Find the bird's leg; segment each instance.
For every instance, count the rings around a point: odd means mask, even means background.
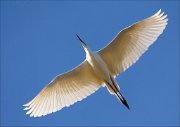
[[[116,90],[119,92],[120,90],[119,86],[117,84],[112,76],[110,76],[111,81]]]
[[[116,95],[116,96],[121,103],[124,104],[129,110],[129,106],[126,100],[122,95],[119,90],[119,89],[115,83],[114,80],[113,81],[111,77],[112,82],[112,86],[108,81],[105,81],[108,86],[113,90],[113,94]]]
[[[119,100],[129,109],[130,109],[128,104],[126,100],[119,91],[116,95]]]

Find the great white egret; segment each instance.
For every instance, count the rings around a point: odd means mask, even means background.
[[[166,18],[167,16],[159,10],[157,13],[141,21],[137,22],[121,31],[106,47],[96,52],[93,52],[78,35],[77,35],[86,53],[86,59],[77,67],[66,73],[60,75],[56,77],[44,88],[40,92],[37,96],[28,103],[24,105],[25,109],[23,110],[28,110],[26,114],[30,114],[30,116],[38,117],[46,115],[59,110],[63,108],[63,107],[67,107],[73,104],[78,101],[80,101],[96,91],[99,88],[104,85],[105,85],[111,94],[116,96],[119,100],[123,104],[129,109],[128,103],[127,102],[120,92],[120,88],[115,80],[116,76],[123,72],[138,60],[141,55],[145,52],[152,43],[156,40],[166,27],[168,19]]]

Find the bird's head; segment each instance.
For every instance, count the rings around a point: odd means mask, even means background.
[[[90,51],[90,50],[86,43],[76,34],[76,35],[80,41],[82,46],[86,53],[89,53]]]

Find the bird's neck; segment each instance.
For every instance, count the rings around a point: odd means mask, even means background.
[[[86,48],[85,50],[86,54],[86,58],[89,62],[93,59],[94,53],[90,48]]]

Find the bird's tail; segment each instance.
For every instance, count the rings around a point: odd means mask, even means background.
[[[130,109],[128,104],[126,100],[122,95],[120,92],[118,92],[115,94],[119,101],[123,104],[129,109]]]

